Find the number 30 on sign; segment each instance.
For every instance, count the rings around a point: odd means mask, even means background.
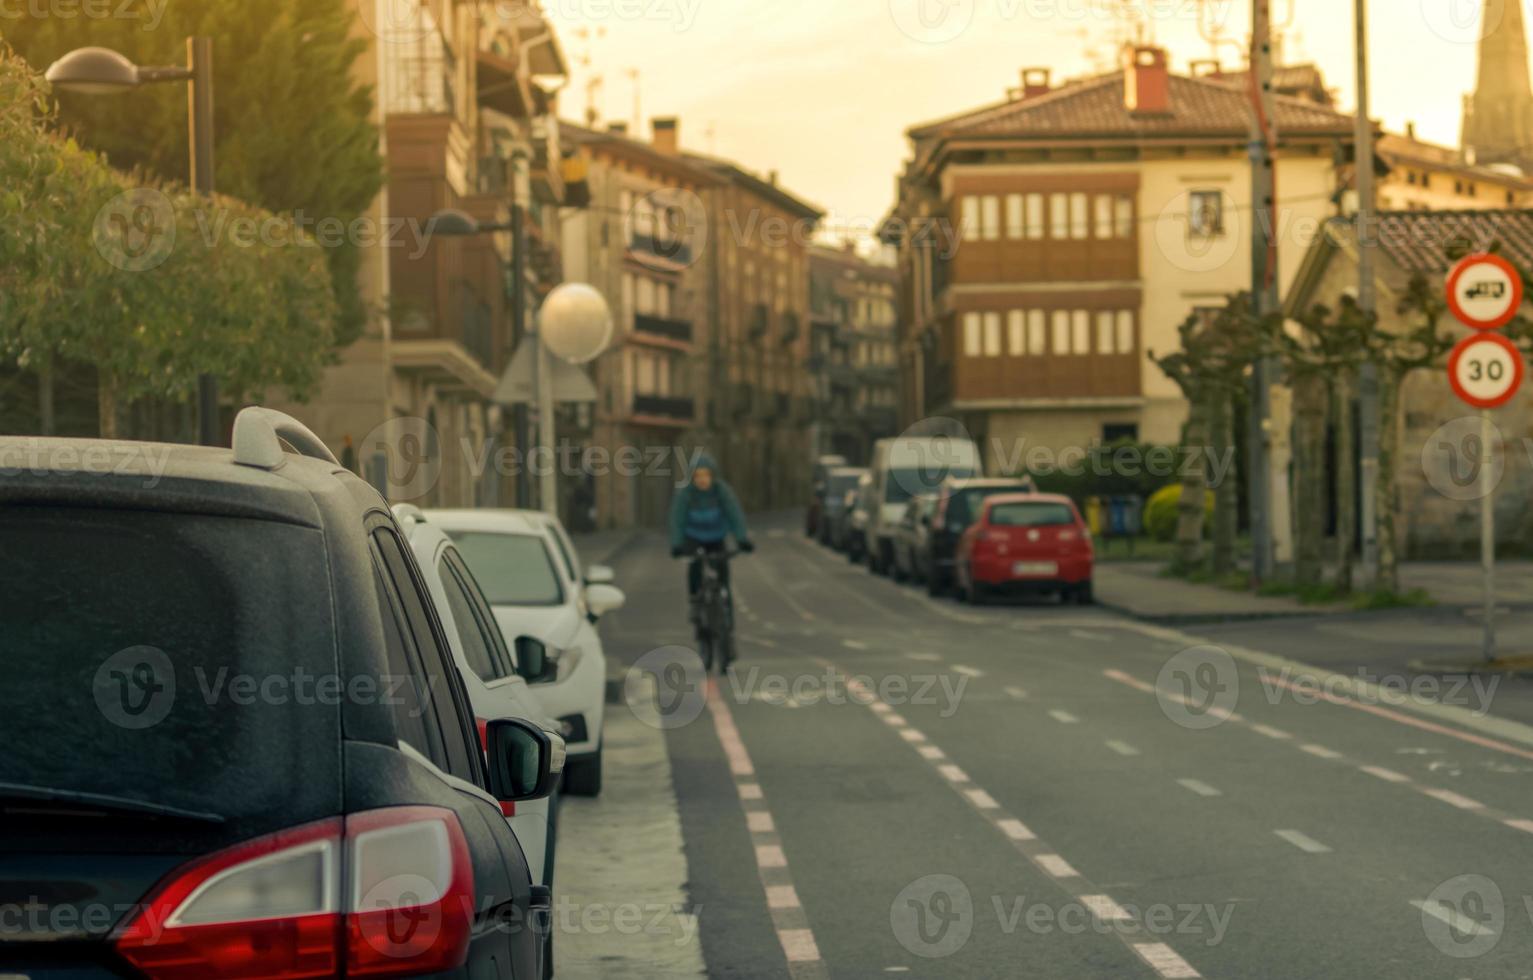
[[[1480,333],[1465,338],[1452,351],[1448,364],[1449,379],[1453,389],[1460,399],[1471,406],[1482,409],[1498,408],[1511,400],[1521,386],[1524,375],[1524,360],[1515,344],[1502,335],[1493,333]]]

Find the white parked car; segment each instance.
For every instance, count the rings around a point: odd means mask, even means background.
[[[419,507],[402,503],[391,508],[425,579],[477,719],[523,718],[555,734],[559,727],[530,692],[527,679],[518,671],[542,671],[541,642],[529,637],[514,638],[509,647],[482,590],[446,532],[427,521]],[[508,820],[524,852],[534,882],[552,888],[556,834],[557,802],[544,799],[517,805]]]
[[[553,665],[550,678],[530,680],[530,690],[547,714],[557,719],[569,752],[564,771],[564,792],[592,797],[600,793],[602,778],[602,731],[606,685],[606,657],[595,625],[600,616],[622,607],[625,595],[612,584],[612,569],[595,564],[583,572],[575,549],[558,518],[537,511],[501,509],[425,510],[427,522],[442,528],[453,540],[485,592],[506,637],[530,636],[543,642]]]

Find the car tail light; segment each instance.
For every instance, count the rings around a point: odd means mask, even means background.
[[[992,529],[984,532],[980,535],[980,540],[991,543],[1000,544],[1009,544],[1011,539],[1010,532],[998,529]]]
[[[1079,533],[1073,529],[1061,529],[1057,535],[1057,541],[1064,543],[1074,542],[1080,537]]]
[[[455,813],[436,807],[397,807],[321,821],[251,840],[183,866],[160,886],[114,941],[119,953],[151,980],[198,980],[211,976],[244,980],[292,980],[343,975],[385,977],[445,971],[465,962],[471,932],[474,885],[467,843]]]

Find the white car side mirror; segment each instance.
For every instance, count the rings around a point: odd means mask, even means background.
[[[587,585],[602,585],[611,584],[615,579],[615,573],[611,567],[604,565],[591,565],[586,569],[585,578]]]
[[[614,586],[606,584],[592,584],[587,587],[585,591],[586,604],[591,615],[597,617],[616,610],[622,608],[626,601],[626,596],[622,591]]]

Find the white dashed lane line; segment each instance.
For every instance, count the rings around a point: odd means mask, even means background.
[[[1217,797],[1222,795],[1221,791],[1200,780],[1187,778],[1177,780],[1178,784],[1198,795],[1204,797]]]
[[[1079,718],[1068,712],[1060,709],[1055,709],[1048,712],[1051,717],[1062,724],[1074,724],[1079,722]]]
[[[859,651],[868,649],[868,644],[862,641],[850,639],[842,640],[842,645],[846,648]]]
[[[719,741],[728,761],[751,837],[755,859],[771,919],[793,980],[828,980],[829,974],[792,882],[788,859],[776,830],[775,822],[756,777],[754,766],[733,719],[727,701],[711,678],[707,686],[707,703]]]
[[[1140,755],[1140,750],[1133,746],[1125,742],[1118,740],[1110,740],[1105,743],[1107,747],[1117,754],[1128,757],[1131,757]]]
[[[1021,821],[1010,814],[992,795],[971,781],[970,776],[924,736],[911,737],[914,727],[905,722],[891,706],[877,699],[867,685],[846,676],[827,660],[819,662],[842,677],[855,702],[864,703],[888,724],[899,718],[899,731],[905,742],[913,745],[924,759],[928,760],[953,791],[1002,834],[1023,858],[1050,877],[1099,921],[1113,925],[1109,931],[1162,978],[1200,978],[1200,973],[1166,944],[1142,941],[1146,938],[1144,924],[1109,895],[1100,893],[1068,860],[1043,841]],[[1058,710],[1051,712],[1058,720],[1078,721],[1073,715]]]
[[[1440,902],[1413,901],[1409,904],[1424,914],[1443,922],[1458,934],[1480,937],[1496,935],[1495,931],[1483,925],[1472,918],[1461,913],[1450,905]]]
[[[1024,700],[1028,696],[1026,690],[1020,687],[1014,686],[1006,686],[1003,690],[1009,696],[1018,700]]]
[[[1303,851],[1316,854],[1331,852],[1331,848],[1297,830],[1288,829],[1273,831],[1276,835]]]
[[[970,667],[963,665],[954,665],[952,668],[953,672],[971,678],[978,678],[984,676],[984,672],[975,668]]]

